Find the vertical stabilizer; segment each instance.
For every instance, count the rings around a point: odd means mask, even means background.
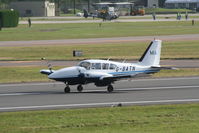
[[[148,47],[142,56],[139,61],[141,65],[150,66],[159,66],[160,61],[161,47],[162,41],[160,40],[153,40]]]

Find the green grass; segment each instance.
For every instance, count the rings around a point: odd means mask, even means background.
[[[0,132],[3,133],[89,133],[130,133],[134,132],[139,133],[187,133],[194,133],[199,132],[199,104],[181,104],[177,105],[164,105],[142,106],[119,107],[111,108],[99,108],[77,109],[58,110],[46,111],[36,111],[16,112],[0,113]]]
[[[48,80],[46,75],[40,74],[39,71],[40,69],[41,71],[42,67],[5,67],[0,67],[0,73],[1,71],[0,79],[0,83],[9,83],[26,82],[43,81],[51,81],[49,80]],[[43,67],[44,68],[47,69],[47,67]]]
[[[181,68],[177,70],[161,70],[160,72],[156,73],[153,75],[151,76],[154,77],[179,77],[194,76],[199,76],[199,68]]]
[[[47,76],[39,73],[39,70],[44,69],[48,69],[47,66],[40,66],[36,67],[0,67],[0,73],[1,71],[0,78],[0,83],[9,83],[26,82],[37,82],[52,81],[48,79]],[[199,76],[199,68],[181,68],[183,69],[175,70],[163,70],[158,73],[155,74],[151,77],[175,77],[192,76]],[[63,67],[64,66],[60,67],[61,66],[57,67],[53,67],[53,69],[57,70],[58,69]]]
[[[173,9],[159,8],[146,8],[145,11],[147,14],[155,12],[158,13],[168,13],[166,14],[171,13],[178,13],[178,12],[182,13],[189,12],[194,12],[192,10],[186,9]]]
[[[127,43],[117,44],[119,43],[107,44],[77,45],[57,46],[59,45],[54,46],[50,46],[46,47],[47,46],[21,47],[0,47],[0,60],[39,60],[43,57],[44,57],[51,60],[76,60],[80,59],[97,58],[105,59],[109,58],[114,59],[139,59],[144,52],[150,42],[135,42],[131,43]],[[199,57],[198,50],[199,52],[199,41],[170,41],[168,42],[163,42],[162,49],[162,53],[161,58],[164,59],[198,59]],[[82,50],[83,52],[83,56],[81,57],[73,57],[72,55],[72,51],[74,50]]]
[[[122,23],[114,22],[116,23],[104,22],[100,28],[98,23],[92,23],[70,24],[35,24],[30,28],[28,28],[28,25],[20,25],[16,28],[6,28],[1,31],[0,41],[4,41],[27,40],[48,40],[57,39],[80,38],[92,38],[111,37],[115,37],[138,36],[145,36],[150,35],[154,36],[163,35],[189,34],[198,34],[199,28],[199,23],[196,22],[195,26],[191,26],[191,21],[177,21],[173,22],[144,22]]]

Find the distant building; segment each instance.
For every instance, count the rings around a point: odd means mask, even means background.
[[[198,9],[199,7],[199,0],[166,0],[165,3],[165,7],[168,8],[181,8],[194,9]]]
[[[159,7],[159,0],[148,0],[147,3],[147,7],[150,8]]]
[[[20,16],[24,17],[37,16],[55,16],[55,3],[50,3],[49,1],[43,0],[41,1],[21,1],[11,2],[10,4],[10,8],[15,9],[13,10],[18,10],[20,14]]]

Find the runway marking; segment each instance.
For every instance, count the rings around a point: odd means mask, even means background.
[[[119,89],[115,89],[115,91],[132,91],[147,90],[155,90],[170,89],[176,89],[191,88],[199,88],[199,86],[171,86],[169,87],[156,87],[140,88],[129,88]],[[5,96],[17,96],[30,95],[34,95],[49,94],[53,94],[53,91],[52,93],[46,92],[47,93],[43,92],[42,93],[36,92],[28,92],[22,93],[18,92],[20,93],[4,93],[0,94],[0,97]],[[102,89],[98,89],[100,90],[85,90],[82,92],[100,92],[105,90]]]
[[[168,87],[158,87],[144,88],[129,88],[121,89],[117,89],[115,90],[120,90],[120,91],[124,90],[128,91],[129,90],[155,90],[168,89],[175,89],[182,88],[180,89],[187,88],[199,88],[199,86],[172,86]]]
[[[0,96],[16,96],[29,95],[33,95],[42,94],[40,93],[33,93],[35,92],[31,93],[32,92],[28,93],[12,93],[0,94]]]
[[[14,110],[31,109],[40,109],[57,108],[63,107],[67,108],[65,107],[72,108],[83,107],[87,107],[104,106],[112,106],[116,105],[117,106],[119,104],[125,105],[129,105],[146,104],[158,104],[163,103],[161,104],[166,103],[173,103],[190,102],[199,102],[199,99],[175,99],[173,100],[162,100],[146,101],[138,101],[122,102],[110,102],[98,103],[94,103],[78,104],[71,104],[55,105],[49,105],[33,106],[28,106],[12,107],[2,107],[1,106],[0,111],[7,110]]]
[[[141,88],[131,88],[117,89],[113,89],[116,91],[130,91],[145,90],[155,90],[170,89],[177,89],[182,88],[180,89],[187,88],[199,88],[199,86],[171,86],[169,87],[155,87]],[[98,92],[102,91],[102,89],[100,90],[85,90],[82,92]]]
[[[119,89],[115,89],[115,91],[132,91],[147,90],[155,90],[170,89],[176,89],[191,88],[199,88],[199,86],[171,86],[169,87],[156,87],[140,88],[129,88]],[[18,92],[20,93],[0,93],[0,97],[5,96],[17,96],[30,95],[34,95],[49,94],[53,94],[53,91],[52,93],[46,92],[47,93],[43,92],[42,93],[36,92],[28,92],[22,93]],[[105,90],[102,89],[98,89],[100,90],[85,90],[82,92],[100,92]]]
[[[0,84],[0,87],[9,87],[24,86],[32,86],[47,85],[64,85],[63,83],[55,82],[49,82],[45,83],[26,83],[12,84]],[[131,81],[150,81],[163,80],[163,81],[166,80],[176,80],[191,79],[189,80],[194,79],[199,79],[199,77],[182,77],[178,78],[158,78],[152,79],[154,78],[148,79],[140,79],[134,78],[133,80],[133,77]],[[126,80],[119,80],[122,81],[131,82],[127,80]]]

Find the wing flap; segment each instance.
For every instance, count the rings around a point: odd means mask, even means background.
[[[130,75],[113,75],[111,76],[104,76],[100,77],[100,80],[115,80],[125,78],[130,78],[132,76]]]

